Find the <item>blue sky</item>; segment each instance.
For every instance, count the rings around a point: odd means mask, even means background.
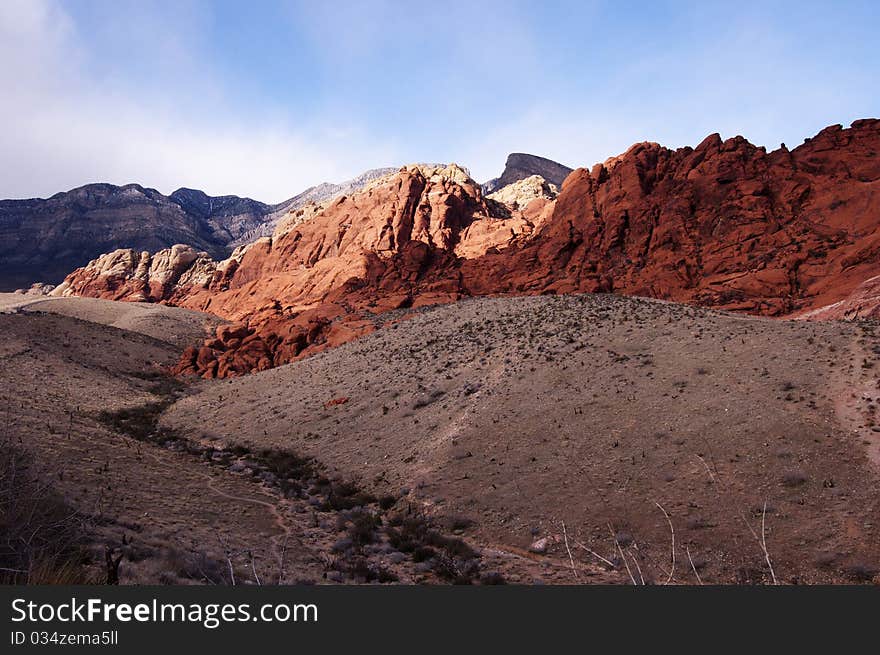
[[[92,181],[138,182],[168,193],[179,186],[199,187],[213,194],[236,193],[275,203],[323,180],[339,181],[369,168],[419,161],[455,161],[470,168],[480,182],[500,173],[507,153],[518,150],[543,155],[573,166],[589,166],[646,139],[674,147],[696,144],[709,133],[740,134],[772,149],[783,141],[792,147],[827,125],[880,114],[880,55],[874,43],[880,16],[879,2],[454,2],[192,2],[4,0],[0,4],[0,81],[6,97],[0,105],[0,197],[44,196]]]

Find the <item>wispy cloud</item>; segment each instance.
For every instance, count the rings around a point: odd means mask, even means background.
[[[311,184],[354,175],[370,162],[395,163],[393,151],[371,141],[355,119],[340,125],[312,121],[304,125],[292,125],[288,114],[270,106],[258,114],[237,115],[235,99],[197,52],[186,48],[174,16],[145,15],[112,32],[115,38],[170,53],[153,69],[127,78],[90,61],[89,42],[62,6],[49,0],[7,0],[0,4],[0,81],[5,95],[0,107],[0,167],[0,197],[44,196],[89,182],[142,183],[167,193],[180,186],[197,186],[213,194],[234,193],[277,202]]]
[[[368,168],[420,161],[457,161],[482,181],[499,173],[509,151],[533,152],[573,166],[589,166],[646,139],[672,146],[692,145],[716,130],[726,137],[741,134],[760,145],[797,144],[826,125],[880,113],[880,98],[875,90],[880,60],[873,33],[880,15],[877,3],[849,1],[835,11],[809,0],[773,3],[741,1],[736,4],[659,2],[639,4],[576,0],[423,3],[265,0],[254,11],[239,4],[206,1],[93,0],[77,4],[51,0],[1,0],[0,5],[0,198],[45,195],[93,181],[138,182],[167,192],[186,184],[214,194],[233,193],[276,202],[320,181],[345,179]]]

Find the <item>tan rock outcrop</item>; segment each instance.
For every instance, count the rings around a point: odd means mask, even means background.
[[[554,200],[558,194],[558,188],[538,175],[534,175],[508,185],[496,192],[489,194],[487,198],[503,203],[513,210],[524,209],[535,199]]]

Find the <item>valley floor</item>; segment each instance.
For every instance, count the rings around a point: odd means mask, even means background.
[[[105,547],[123,556],[119,577],[122,583],[392,582],[642,583],[832,583],[869,581],[880,567],[880,427],[873,421],[879,396],[876,367],[880,344],[873,323],[779,321],[702,310],[670,303],[612,296],[576,296],[476,299],[423,310],[356,341],[287,366],[227,381],[173,381],[163,373],[187,343],[198,342],[217,318],[169,307],[70,298],[45,300],[0,293],[0,394],[5,444],[32,452],[42,474],[84,518],[99,571]]]

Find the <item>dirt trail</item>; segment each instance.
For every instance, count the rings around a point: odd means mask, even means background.
[[[295,535],[292,527],[285,518],[280,506],[286,507],[289,513],[290,504],[278,499],[273,502],[228,493],[215,486],[216,476],[209,473],[202,473],[201,477],[206,481],[205,487],[212,493],[228,500],[260,506],[269,510],[280,533],[270,538],[273,553],[276,561],[282,562],[285,554],[287,544],[292,536],[296,539],[297,543],[301,545],[302,541],[300,537]]]
[[[245,503],[268,509],[280,533],[271,538],[273,548],[276,559],[280,559],[283,554],[280,545],[282,537],[287,542],[293,534],[293,529],[285,518],[279,506],[285,503],[276,497],[275,502],[263,500],[249,496],[241,496],[229,493],[215,486],[224,472],[219,470],[214,470],[213,474],[196,471],[196,476],[204,480],[206,489],[216,496],[240,503]],[[158,466],[163,466],[164,462],[153,450],[155,446],[138,442],[138,456],[149,457]],[[260,486],[258,492],[263,493],[266,497],[275,498],[270,491]],[[297,541],[301,543],[301,539],[296,537]],[[289,511],[289,504],[285,505]]]
[[[842,372],[836,381],[839,391],[835,397],[834,404],[837,415],[844,427],[854,436],[857,446],[865,448],[868,458],[876,467],[880,468],[880,425],[876,424],[878,404],[880,400],[880,381],[875,373],[876,355],[856,339],[851,346],[852,373]],[[867,330],[863,330],[863,336],[868,340],[874,336]]]

